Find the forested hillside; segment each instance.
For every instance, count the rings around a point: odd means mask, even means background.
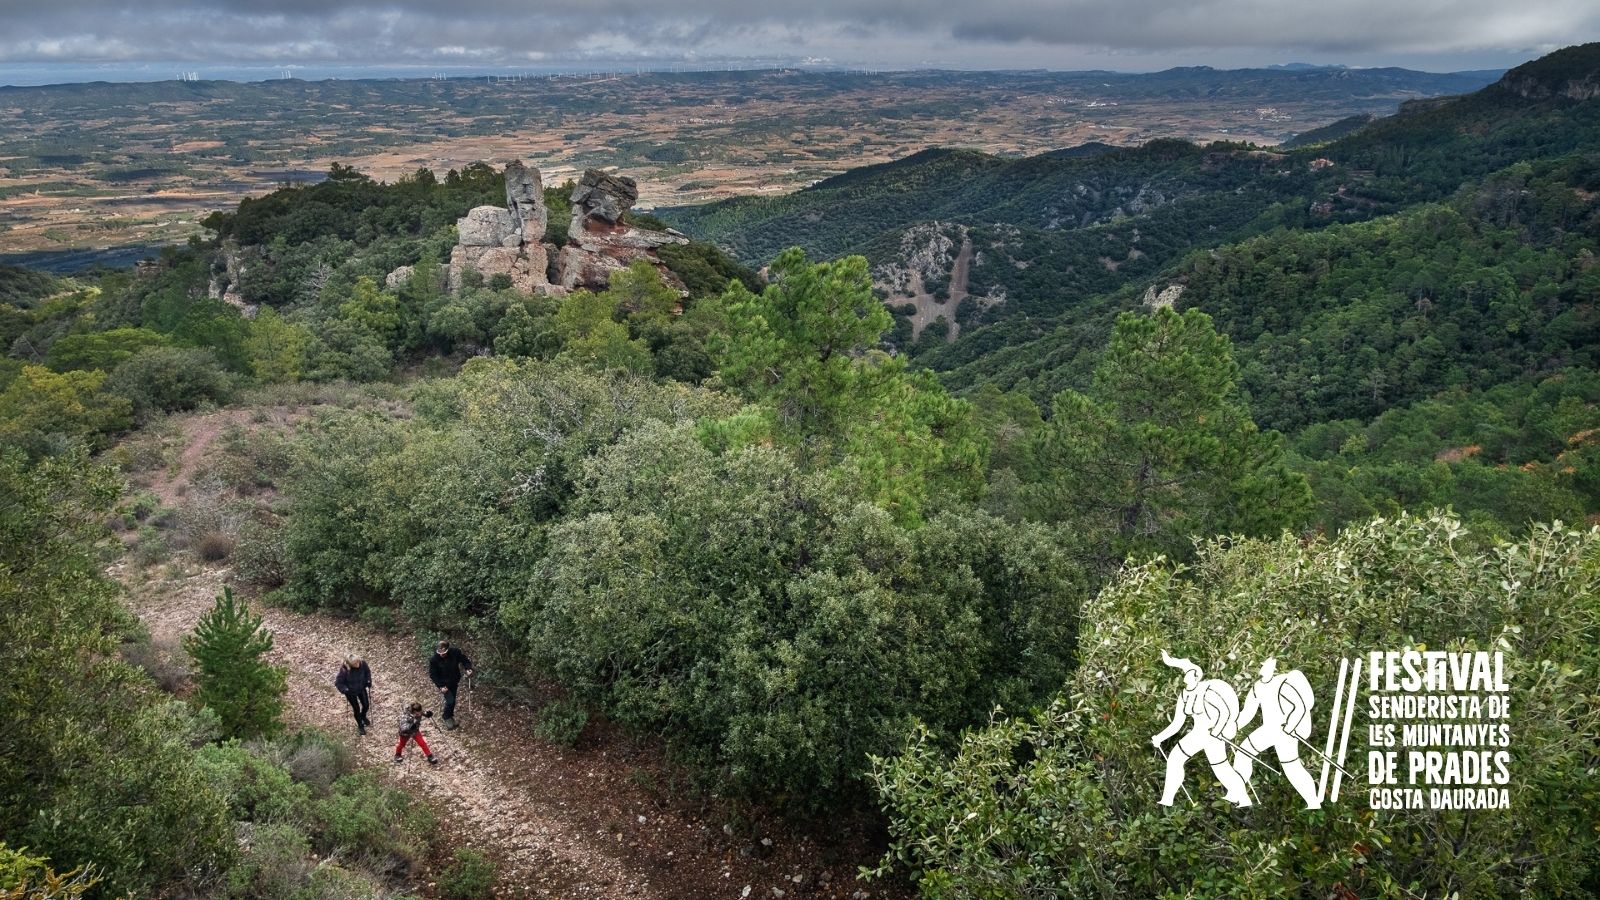
[[[1600,101],[1573,87],[1600,71],[1600,45],[1530,63],[1479,94],[1411,109],[1300,151],[1165,142],[1013,160],[942,150],[833,179],[805,192],[675,214],[712,241],[675,244],[610,274],[605,289],[517,291],[509,275],[445,274],[460,215],[508,195],[487,165],[381,184],[339,165],[319,185],[286,189],[207,220],[208,236],[132,270],[59,279],[0,268],[0,481],[6,566],[0,568],[7,702],[20,713],[1,738],[0,890],[53,868],[94,897],[142,891],[252,898],[446,893],[418,873],[457,845],[527,834],[519,822],[480,836],[431,828],[427,807],[356,771],[326,734],[293,731],[260,609],[297,623],[350,621],[408,647],[446,636],[480,647],[486,694],[534,725],[502,737],[522,755],[465,759],[475,784],[560,750],[611,774],[654,747],[667,762],[623,776],[685,816],[694,858],[649,863],[695,873],[685,897],[776,850],[751,822],[884,836],[872,847],[816,841],[830,877],[780,871],[762,894],[921,891],[929,897],[1180,896],[1579,896],[1600,891],[1595,629],[1600,621],[1600,310]],[[1353,800],[1310,813],[1276,792],[1244,812],[1222,803],[1155,806],[1160,758],[1148,744],[1177,681],[1159,651],[1205,653],[1210,676],[1247,684],[1263,657],[1289,652],[1323,684],[1329,663],[1383,646],[1504,651],[1518,751],[1511,809],[1382,811]],[[119,583],[150,601],[190,568],[226,588],[182,645],[196,672],[173,675],[117,602]],[[955,342],[909,341],[884,280],[908,228],[936,220],[904,266],[935,304],[982,297]],[[653,815],[572,809],[618,867],[649,857],[622,833]],[[571,185],[545,191],[553,231],[568,220]],[[624,211],[616,228],[661,223]],[[862,865],[868,884],[832,876]]]

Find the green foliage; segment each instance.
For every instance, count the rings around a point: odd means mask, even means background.
[[[203,885],[207,895],[245,900],[347,898],[370,900],[391,896],[387,887],[407,877],[427,849],[426,836],[432,829],[431,816],[402,791],[382,786],[368,774],[350,774],[354,762],[343,742],[317,729],[304,729],[292,735],[266,742],[243,744],[234,741],[200,748],[199,760],[211,779],[228,796],[231,815],[238,821],[243,849],[235,865]]]
[[[139,328],[118,328],[102,332],[85,332],[66,335],[51,344],[46,360],[51,369],[61,372],[77,369],[110,372],[129,359],[145,350],[170,346],[170,339],[149,329]]]
[[[677,385],[658,385],[634,376],[595,373],[541,362],[490,358],[469,361],[458,378],[425,383],[417,391],[418,418],[405,425],[376,415],[356,413],[333,417],[311,428],[300,469],[287,481],[292,502],[284,534],[292,568],[288,590],[300,603],[352,612],[372,604],[400,604],[419,624],[458,624],[488,614],[525,589],[528,572],[542,551],[544,531],[571,499],[581,460],[643,422],[728,414],[734,407],[725,397]]]
[[[432,830],[434,822],[427,808],[414,803],[405,790],[383,786],[370,772],[359,772],[338,778],[327,797],[313,802],[316,825],[313,845],[323,854],[342,853],[374,871],[404,873],[420,860],[424,836]]]
[[[1259,433],[1236,389],[1237,369],[1226,339],[1215,332],[1207,315],[1195,309],[1180,314],[1166,307],[1148,316],[1124,314],[1118,321],[1111,346],[1095,373],[1091,394],[1065,392],[1057,396],[1050,421],[1034,431],[1024,492],[1031,512],[1042,519],[1067,523],[1096,547],[1102,572],[1116,568],[1127,555],[1155,552],[1182,555],[1192,535],[1220,534],[1271,535],[1305,521],[1312,499],[1304,478],[1285,469],[1278,435]]]
[[[58,290],[61,284],[59,280],[47,274],[7,264],[0,263],[0,304],[23,306],[48,296]]]
[[[1402,896],[1565,896],[1590,892],[1599,838],[1592,735],[1600,717],[1589,674],[1600,661],[1590,636],[1600,624],[1600,532],[1541,525],[1520,542],[1474,552],[1458,521],[1439,515],[1372,521],[1330,540],[1209,542],[1189,569],[1157,561],[1127,569],[1085,609],[1080,664],[1056,704],[1033,718],[1004,719],[965,736],[951,756],[925,731],[912,738],[900,757],[876,759],[872,777],[892,822],[893,846],[884,864],[908,866],[930,896]],[[1509,727],[1515,737],[1510,810],[1389,810],[1374,816],[1354,788],[1339,802],[1309,814],[1289,791],[1265,792],[1243,828],[1233,807],[1221,803],[1163,808],[1154,803],[1163,765],[1148,740],[1163,724],[1179,685],[1159,656],[1162,648],[1192,658],[1211,676],[1244,686],[1267,655],[1294,661],[1315,685],[1332,684],[1338,660],[1377,649],[1502,650],[1512,690]],[[1366,733],[1366,706],[1358,704],[1354,733]]]
[[[588,721],[588,711],[582,703],[567,699],[562,699],[547,704],[539,711],[537,721],[534,727],[534,735],[543,740],[570,747],[575,745]]]
[[[383,236],[423,235],[450,225],[466,210],[478,205],[497,204],[503,197],[503,182],[498,171],[485,164],[474,164],[439,181],[425,169],[391,186],[382,185],[344,166],[334,165],[339,174],[313,186],[287,188],[262,197],[242,200],[236,212],[213,214],[204,223],[221,237],[234,240],[244,245],[266,245],[278,238],[293,246],[329,237],[365,244]]]
[[[198,701],[218,713],[226,736],[244,738],[273,734],[282,728],[280,718],[286,686],[284,670],[267,664],[263,657],[273,646],[272,634],[264,628],[261,617],[250,613],[246,604],[236,599],[230,588],[225,588],[212,609],[199,620],[193,633],[184,639],[184,647],[194,661]]]
[[[493,897],[496,876],[494,863],[478,851],[463,848],[455,851],[452,861],[441,873],[439,879],[439,893],[447,900],[488,900]]]
[[[1025,706],[1058,684],[1069,666],[1080,575],[1047,530],[971,514],[941,514],[916,531],[901,529],[885,511],[838,494],[828,473],[805,473],[786,449],[751,447],[713,454],[689,425],[644,425],[587,465],[576,514],[551,531],[533,586],[501,609],[501,621],[580,699],[602,706],[614,721],[667,737],[678,752],[737,790],[814,808],[855,792],[864,754],[892,746],[917,716],[952,729],[978,720],[997,701]]]
[[[555,315],[555,329],[562,336],[563,346],[560,358],[604,371],[619,371],[637,374],[649,373],[653,368],[649,347],[641,341],[631,338],[628,326],[616,320],[619,311],[619,297],[609,291],[598,294],[581,290],[564,297]]]
[[[47,858],[28,855],[25,851],[14,850],[0,843],[0,900],[65,900],[82,897],[98,882],[91,868],[85,867],[59,873],[49,867]]]
[[[132,406],[127,399],[102,390],[107,376],[102,372],[73,371],[57,374],[44,367],[25,365],[0,395],[0,448],[13,445],[36,457],[62,452],[78,441],[95,448],[103,444],[107,433],[127,427]]]
[[[772,263],[773,283],[757,296],[736,282],[724,296],[730,331],[720,342],[724,382],[739,387],[770,416],[772,436],[796,450],[807,465],[839,465],[842,479],[865,487],[867,494],[906,522],[918,522],[925,505],[942,491],[960,496],[975,490],[985,451],[971,426],[970,406],[947,395],[927,373],[908,374],[904,360],[874,348],[889,324],[890,316],[874,295],[864,258],[812,264],[799,249],[788,250]]]
[[[732,327],[723,349],[722,370],[725,380],[775,408],[780,428],[800,443],[833,445],[839,443],[862,407],[871,403],[878,382],[898,372],[883,355],[865,357],[889,326],[891,318],[873,293],[865,259],[853,256],[836,262],[810,263],[799,249],[789,249],[772,263],[773,283],[757,296],[741,285],[731,285],[724,299]]]
[[[0,666],[7,675],[0,683],[0,700],[9,715],[8,727],[0,731],[0,841],[48,857],[59,872],[93,863],[104,896],[139,891],[225,866],[231,855],[233,837],[224,802],[195,761],[191,741],[203,739],[200,728],[181,702],[161,702],[146,678],[118,659],[115,649],[126,622],[113,584],[105,579],[91,549],[120,486],[110,471],[89,465],[77,454],[48,459],[31,466],[14,450],[0,453],[0,571]]]
[[[285,822],[294,823],[305,821],[313,795],[309,787],[294,780],[287,770],[236,742],[203,747],[197,752],[198,760],[208,776],[228,799],[229,811],[233,819],[261,823]]]
[[[267,308],[261,310],[251,324],[244,348],[249,360],[249,369],[257,377],[265,381],[290,382],[298,380],[302,374],[306,350],[311,337],[304,327],[285,321],[275,309]]]
[[[288,581],[289,563],[283,528],[280,524],[252,521],[242,525],[233,557],[233,575],[242,582],[270,589],[276,588]]]
[[[752,292],[761,290],[761,282],[754,272],[724,253],[713,244],[697,241],[686,244],[669,244],[659,248],[658,253],[664,265],[681,280],[692,297],[711,297],[723,294],[731,282],[736,281]]]
[[[233,389],[232,379],[210,350],[158,347],[136,353],[118,365],[104,384],[106,391],[127,399],[136,418],[146,419],[156,414],[194,409],[204,403],[222,403],[230,397]]]

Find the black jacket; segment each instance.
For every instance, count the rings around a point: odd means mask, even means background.
[[[452,647],[442,656],[435,652],[430,656],[429,675],[432,682],[436,687],[455,689],[460,682],[462,671],[473,668],[471,661],[460,649]]]
[[[343,694],[358,693],[369,689],[372,684],[371,670],[365,662],[353,669],[341,664],[335,683],[336,688]]]

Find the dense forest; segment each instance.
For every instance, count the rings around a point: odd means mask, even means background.
[[[268,633],[230,589],[185,643],[197,684],[179,697],[165,686],[105,567],[176,551],[229,562],[234,586],[258,603],[374,621],[404,633],[469,636],[491,650],[500,691],[547,679],[562,693],[540,711],[542,736],[579,733],[591,717],[664,745],[698,790],[798,819],[866,815],[887,833],[871,877],[940,897],[1177,896],[1576,896],[1600,892],[1600,701],[1592,687],[1600,636],[1600,268],[1600,101],[1566,96],[1568,84],[1600,73],[1600,44],[1531,62],[1482,92],[1335,131],[1292,152],[1172,141],[1011,161],[946,150],[844,175],[802,193],[673,213],[699,240],[662,253],[681,291],[646,263],[615,273],[607,290],[531,297],[498,280],[443,283],[456,217],[504,195],[490,166],[379,183],[341,165],[317,185],[284,189],[207,220],[210,235],[137,268],[58,278],[0,267],[1,648],[14,724],[0,734],[0,889],[55,877],[80,896],[165,892],[237,897],[392,897],[430,847],[429,810],[351,765],[334,738],[285,728]],[[1356,800],[1309,813],[1279,794],[1242,813],[1223,803],[1154,806],[1161,759],[1147,744],[1176,689],[1159,651],[1205,654],[1210,675],[1246,684],[1262,657],[1284,652],[1323,684],[1335,659],[1398,646],[1501,649],[1509,660],[1517,768],[1510,810],[1370,810]],[[1009,298],[951,344],[905,349],[872,272],[886,235],[921,221],[963,220],[988,257],[971,275]],[[319,390],[340,402],[298,404],[294,429],[236,440],[206,516],[125,488],[158,432],[193,409],[281,407]],[[566,221],[571,186],[546,190],[553,223]],[[452,864],[456,882],[482,875],[470,854]]]

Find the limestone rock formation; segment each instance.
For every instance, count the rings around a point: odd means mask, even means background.
[[[1181,297],[1186,287],[1184,284],[1174,283],[1166,286],[1158,291],[1155,285],[1149,286],[1142,299],[1143,305],[1152,310],[1163,308],[1172,308]]]
[[[259,309],[258,305],[247,302],[239,292],[238,287],[243,271],[239,247],[232,240],[225,242],[222,255],[225,272],[221,275],[213,275],[209,285],[208,295],[214,299],[219,299],[238,309],[245,318],[252,319],[256,317]],[[144,275],[145,270],[141,262],[139,272]]]
[[[458,292],[463,285],[465,271],[470,268],[481,274],[485,282],[491,281],[495,275],[508,275],[513,288],[526,293],[549,293],[551,287],[547,276],[548,252],[542,244],[535,243],[521,246],[456,246],[452,252],[447,279],[449,292]]]
[[[570,231],[575,233],[581,229],[586,221],[592,218],[612,227],[619,223],[638,198],[637,182],[632,178],[614,175],[595,169],[588,169],[575,187],[571,198],[573,210]]]
[[[536,168],[514,161],[505,168],[506,207],[479,206],[457,221],[458,242],[452,251],[447,277],[447,287],[452,293],[461,290],[467,270],[477,271],[487,282],[497,275],[507,275],[513,288],[528,293],[549,293],[552,289],[548,279],[549,253],[543,241],[548,215],[544,204],[541,176]]]
[[[414,266],[408,265],[403,265],[388,273],[385,279],[385,286],[389,291],[397,290],[407,284],[414,274]]]
[[[555,267],[557,286],[569,290],[578,289],[603,290],[608,286],[611,273],[625,268],[637,260],[644,259],[655,265],[670,285],[679,283],[661,262],[657,250],[664,245],[688,243],[682,235],[636,227],[627,223],[626,215],[639,194],[633,179],[591,169],[585,172],[572,193],[573,210],[568,243],[558,254]]]
[[[548,218],[540,172],[537,168],[525,166],[519,159],[507,164],[505,175],[506,197],[507,206],[525,243],[539,243],[544,239]]]
[[[510,211],[504,208],[489,206],[481,206],[470,210],[466,217],[458,220],[458,245],[465,247],[517,247],[522,243],[521,234],[517,227],[517,221]]]

